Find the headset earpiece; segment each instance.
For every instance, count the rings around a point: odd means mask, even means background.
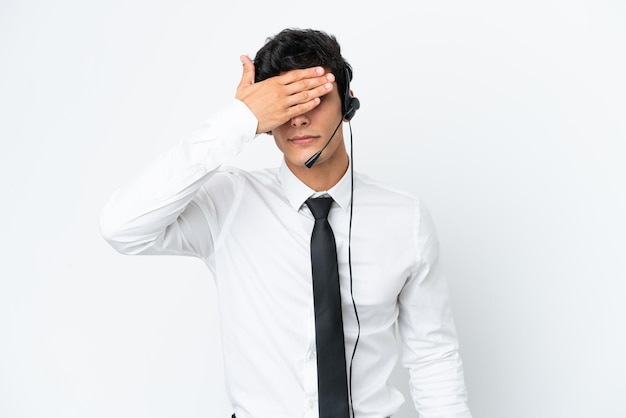
[[[347,106],[347,108],[344,114],[344,119],[348,121],[350,121],[356,112],[360,107],[360,102],[358,98],[354,97],[350,97],[349,102]]]
[[[360,107],[360,102],[358,98],[352,96],[350,92],[350,73],[346,64],[345,71],[344,69],[345,74],[346,86],[344,94],[344,106],[343,119],[349,121],[351,120],[356,112]]]

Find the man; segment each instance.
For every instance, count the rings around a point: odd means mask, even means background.
[[[107,242],[124,254],[167,254],[196,256],[204,260],[215,278],[221,322],[227,389],[237,418],[349,417],[389,417],[397,411],[404,400],[401,394],[387,383],[397,360],[395,333],[396,325],[403,340],[402,364],[409,369],[412,399],[421,417],[470,418],[457,340],[444,279],[437,257],[437,241],[434,226],[424,205],[417,199],[352,172],[340,125],[353,116],[359,104],[348,88],[353,69],[343,58],[335,37],[316,30],[286,29],[267,41],[253,61],[242,55],[243,73],[234,101],[208,120],[204,127],[163,155],[140,176],[116,192],[102,211],[101,230]],[[271,134],[285,159],[279,168],[249,172],[224,165],[262,132]],[[324,300],[336,298],[337,309],[318,306]],[[318,202],[328,202],[329,214],[319,215]],[[334,244],[318,244],[320,232]],[[331,350],[341,352],[328,364]],[[330,259],[319,260],[331,248]],[[324,334],[330,327],[335,334]],[[326,314],[333,318],[323,323]]]

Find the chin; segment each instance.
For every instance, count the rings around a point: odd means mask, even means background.
[[[285,159],[286,162],[288,166],[292,168],[296,167],[301,168],[306,168],[305,164],[311,156],[307,156],[309,157],[298,159]]]
[[[305,166],[305,163],[319,150],[315,149],[316,150],[303,150],[295,154],[287,155],[289,154],[284,154],[284,158],[287,163],[293,166]]]

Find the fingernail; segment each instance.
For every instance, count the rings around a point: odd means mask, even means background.
[[[322,67],[318,67],[316,68],[316,72],[318,75],[322,75],[324,73],[324,69]]]

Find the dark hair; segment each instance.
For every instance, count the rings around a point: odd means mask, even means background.
[[[352,79],[352,69],[350,65],[341,55],[341,49],[336,37],[320,30],[308,29],[287,28],[272,37],[267,38],[265,44],[257,53],[254,59],[255,71],[255,83],[294,69],[300,69],[318,66],[324,67],[334,74],[342,104],[342,109],[346,109],[344,93],[349,82],[346,78]]]

